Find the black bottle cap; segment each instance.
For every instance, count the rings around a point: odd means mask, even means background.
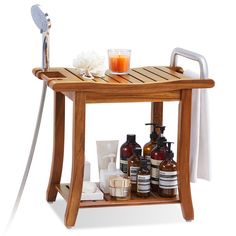
[[[127,137],[127,142],[132,143],[134,143],[136,139],[136,135],[134,134],[128,134]]]
[[[136,156],[140,157],[142,153],[142,148],[140,147],[135,147],[133,151],[133,152]]]
[[[152,131],[150,135],[150,137],[153,141],[154,138],[154,140],[158,138],[158,133],[157,135],[156,129],[158,126],[158,124],[154,123],[147,123],[144,125],[148,125],[153,126]]]
[[[156,127],[160,129],[160,134],[164,134],[165,128],[167,126],[161,126],[157,125]]]
[[[174,154],[171,149],[171,144],[174,144],[174,142],[164,142],[164,144],[167,144],[167,150],[165,156],[166,154],[165,158],[168,159],[172,159],[174,156]]]
[[[140,164],[141,168],[147,168],[147,159],[141,158],[140,160]]]

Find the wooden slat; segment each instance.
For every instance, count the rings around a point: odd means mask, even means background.
[[[132,69],[131,71],[130,69],[129,75],[133,76],[134,77],[139,80],[140,80],[144,83],[148,83],[152,82],[150,83],[156,82],[156,80],[148,78],[148,77],[144,75],[137,72],[136,69]]]
[[[163,78],[144,69],[145,68],[136,68],[132,70],[140,74],[141,75],[145,76],[146,77],[147,77],[153,81],[151,82],[166,82],[166,79]]]
[[[78,72],[75,68],[67,68],[65,69],[73,74],[73,77],[70,77],[74,80],[75,79],[76,81],[76,78],[81,80],[85,82],[100,82],[105,83],[105,81],[99,78],[95,78],[90,80],[88,79],[83,78]]]
[[[161,70],[157,67],[145,67],[144,70],[146,70],[158,76],[163,77],[161,78],[168,80],[168,81],[172,80],[170,81],[175,80],[173,81],[178,80],[180,79],[180,78],[176,76],[170,74]]]
[[[111,74],[108,72],[106,72],[106,78],[107,76],[111,78],[112,78],[118,82],[118,83],[122,83],[127,84],[128,83],[132,83],[132,82],[128,80],[123,78],[123,77],[119,75]]]
[[[175,76],[181,79],[186,79],[184,80],[188,79],[190,79],[182,74],[170,69],[171,68],[165,67],[155,67],[158,68],[159,70],[163,70],[162,71],[174,76]]]
[[[152,193],[150,197],[146,198],[142,198],[136,197],[134,193],[129,200],[115,200],[111,199],[109,195],[107,194],[104,196],[105,200],[87,201],[80,201],[80,208],[97,207],[107,207],[122,206],[141,205],[146,205],[163,204],[167,204],[180,203],[179,197],[178,196],[173,198],[162,198],[157,195],[158,194]],[[68,195],[69,189],[66,184],[60,184],[62,185],[57,185],[57,189],[58,191],[63,197],[66,201],[68,199]]]

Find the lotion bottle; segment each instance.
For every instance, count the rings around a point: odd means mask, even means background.
[[[150,171],[151,171],[151,152],[153,149],[157,144],[158,135],[156,131],[157,124],[155,123],[147,123],[144,125],[148,125],[153,126],[152,131],[150,135],[150,141],[144,145],[143,150],[143,155],[146,160],[147,158],[147,166]]]
[[[152,191],[157,192],[158,192],[159,178],[159,166],[160,164],[165,158],[166,147],[165,142],[167,141],[163,134],[165,129],[165,126],[158,126],[160,129],[160,135],[158,138],[157,144],[155,148],[152,150],[151,155],[151,187]]]
[[[168,144],[168,149],[165,154],[165,160],[162,161],[159,168],[160,169],[159,184],[159,195],[162,197],[175,197],[177,194],[178,183],[177,180],[177,163],[173,160],[174,154],[171,150],[171,144],[174,142],[166,142],[167,146]]]

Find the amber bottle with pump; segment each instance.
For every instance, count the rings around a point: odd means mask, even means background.
[[[167,146],[168,144],[168,149],[165,154],[165,160],[162,161],[159,168],[160,169],[159,184],[159,195],[163,197],[175,197],[177,194],[178,183],[177,182],[177,163],[173,160],[174,154],[171,150],[171,146],[172,142],[166,142]]]
[[[160,164],[165,158],[166,147],[165,142],[167,141],[163,134],[165,129],[165,126],[158,126],[160,129],[160,135],[158,138],[157,144],[153,150],[151,152],[151,190],[155,192],[159,191],[158,190],[159,180],[159,166]]]
[[[131,190],[132,192],[136,192],[137,188],[137,174],[140,168],[140,159],[142,151],[143,150],[139,147],[136,147],[133,152],[133,155],[129,158],[128,163],[128,177],[130,178],[131,184]]]
[[[151,192],[150,185],[150,172],[147,167],[147,160],[143,158],[142,157],[140,161],[141,165],[139,172],[138,170],[137,179],[137,196],[142,197],[149,197],[150,195],[150,190]]]
[[[158,135],[156,131],[156,127],[159,126],[155,123],[147,123],[144,125],[148,125],[153,126],[152,129],[152,131],[150,135],[150,141],[144,145],[143,150],[143,155],[146,160],[147,158],[147,166],[150,171],[151,171],[151,152],[153,149],[157,144]]]
[[[132,156],[134,148],[137,147],[142,147],[137,143],[136,142],[136,136],[133,134],[128,134],[127,137],[127,141],[121,146],[120,151],[120,169],[127,177],[128,171],[128,159]]]

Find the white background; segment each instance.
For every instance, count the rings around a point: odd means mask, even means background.
[[[19,209],[8,235],[86,235],[102,233],[106,235],[142,234],[175,235],[203,235],[218,233],[228,235],[234,234],[235,217],[231,215],[236,212],[235,197],[235,144],[236,118],[234,113],[236,96],[235,59],[236,47],[235,24],[236,20],[234,0],[200,0],[196,1],[182,0],[177,1],[139,0],[134,1],[122,0],[33,1],[3,0],[0,4],[0,27],[1,31],[0,44],[1,75],[0,110],[0,178],[1,182],[0,193],[0,234],[2,234],[9,217],[17,193],[27,160],[39,104],[42,82],[36,79],[31,72],[32,68],[41,66],[41,37],[31,18],[30,7],[36,3],[42,4],[48,11],[52,22],[51,37],[51,66],[72,66],[72,60],[80,51],[94,50],[105,56],[108,48],[132,48],[132,66],[153,65],[168,65],[172,49],[178,46],[203,54],[207,59],[209,66],[209,77],[215,80],[216,84],[215,88],[209,90],[212,167],[212,182],[200,181],[192,185],[192,194],[195,212],[195,220],[190,223],[183,220],[179,205],[142,206],[99,209],[80,209],[76,226],[69,230],[65,228],[63,222],[65,203],[59,195],[57,202],[51,205],[46,202],[45,197],[51,162],[53,93],[48,90],[40,134],[31,171]],[[143,125],[149,121],[150,105],[142,103],[132,104],[88,105],[87,109],[86,158],[92,162],[92,180],[97,180],[96,140],[107,139],[119,139],[122,144],[127,133],[136,133],[138,141],[142,146],[149,138],[149,129]],[[70,174],[71,154],[70,130],[71,124],[71,103],[67,102],[68,107],[66,121],[67,130],[63,182],[69,181]],[[171,140],[176,140],[176,114],[177,104],[167,104],[164,117],[167,128],[166,137]]]

